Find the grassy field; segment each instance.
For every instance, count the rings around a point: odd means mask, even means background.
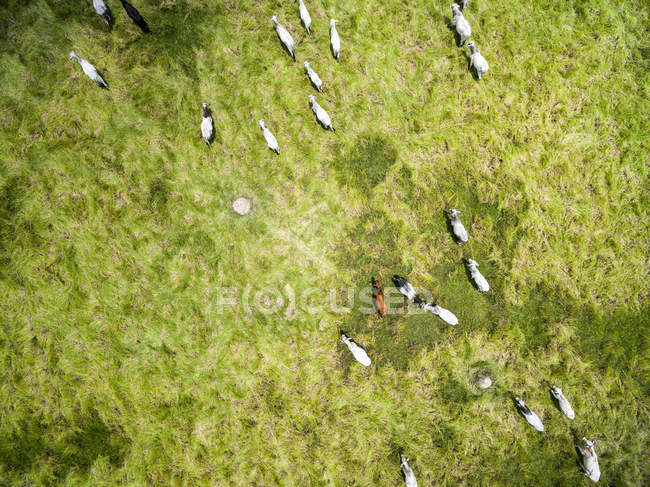
[[[648,161],[650,150],[650,7],[642,1],[584,0],[493,3],[471,0],[467,12],[475,42],[491,66],[480,84],[468,70],[468,50],[458,48],[448,25],[451,1],[308,1],[314,36],[307,38],[294,1],[133,0],[154,32],[143,36],[115,0],[108,2],[117,21],[111,33],[87,1],[10,0],[0,3],[0,357],[0,485],[135,486],[401,485],[398,453],[405,452],[422,486],[574,486],[591,484],[579,471],[573,442],[584,435],[597,442],[603,485],[638,486],[650,484],[649,441]],[[346,303],[347,290],[365,292],[373,275],[387,286],[396,272],[426,290],[461,319],[457,328],[403,307],[385,318],[361,312],[361,299]],[[308,59],[326,86],[318,101],[331,114],[336,134],[320,129],[307,104],[312,89],[301,65]],[[239,300],[268,288],[299,297],[271,313],[241,305]],[[460,210],[471,239],[463,247],[453,243],[443,211],[451,206]],[[71,49],[98,66],[112,90],[99,90],[67,56]],[[269,19],[275,13],[296,39],[297,64],[282,50]],[[211,105],[216,128],[216,142],[208,148],[200,141],[201,101]],[[472,287],[462,262],[467,256],[477,260],[492,289],[484,295]],[[537,434],[514,409],[512,396],[520,395],[545,423],[546,432]],[[339,338],[343,330],[365,347],[374,362],[368,369],[356,363]],[[578,414],[571,422],[552,405],[548,384],[561,386]],[[328,18],[336,18],[343,45],[340,64],[329,53]],[[256,121],[263,118],[280,142],[281,156],[269,152]],[[238,195],[252,199],[253,212],[241,218],[229,208]],[[473,385],[477,373],[489,372],[495,386],[482,392]],[[237,305],[222,305],[224,288],[236,288]]]

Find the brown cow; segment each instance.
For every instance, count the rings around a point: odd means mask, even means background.
[[[375,305],[377,309],[380,316],[384,316],[387,312],[387,307],[382,289],[381,283],[376,279],[373,278],[373,288],[372,290],[374,298]]]

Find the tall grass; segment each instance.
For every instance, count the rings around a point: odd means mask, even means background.
[[[293,2],[171,0],[134,2],[154,32],[143,36],[115,1],[110,3],[117,23],[110,33],[89,2],[10,1],[0,6],[0,153],[0,362],[0,484],[18,485],[398,485],[400,481],[398,453],[405,450],[421,485],[581,485],[585,482],[576,464],[574,438],[596,439],[604,484],[645,485],[650,474],[644,458],[648,445],[648,299],[648,6],[640,2],[607,1],[470,3],[467,14],[476,44],[490,63],[490,71],[479,84],[468,71],[467,51],[455,46],[448,2],[309,1],[314,36],[307,37]],[[384,319],[359,313],[308,312],[304,303],[269,315],[217,304],[220,288],[270,285],[282,290],[320,286],[317,304],[332,290],[365,288],[373,275],[387,285],[393,272],[403,274],[460,317],[459,327],[446,327],[434,317],[402,312]],[[320,75],[326,91],[317,98],[332,117],[336,135],[319,128],[308,106],[310,86],[301,66],[306,59]],[[112,90],[97,89],[66,56],[71,49],[98,66]],[[450,206],[459,209],[471,238],[466,246],[454,244],[442,211]],[[520,394],[545,422],[547,432],[538,435],[515,411],[510,396]],[[367,348],[374,366],[362,370],[338,339],[342,329]],[[269,19],[275,13],[296,39],[297,64],[282,50]],[[484,296],[472,287],[461,261],[476,258],[493,289]],[[548,384],[560,385],[576,410],[576,421],[566,421],[549,399]],[[201,102],[210,104],[216,128],[215,144],[207,149],[200,138]],[[328,18],[337,18],[343,45],[340,64],[329,53]],[[282,155],[269,152],[256,122],[262,117],[278,138]],[[230,210],[233,199],[243,195],[252,199],[254,211],[243,219]],[[482,392],[473,383],[479,371],[489,371],[496,385]]]

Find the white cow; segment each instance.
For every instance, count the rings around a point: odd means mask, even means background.
[[[339,60],[341,45],[340,38],[335,25],[339,21],[331,18],[330,23],[330,37],[332,53],[337,61]]]
[[[113,23],[113,19],[109,8],[103,0],[93,0],[93,5],[98,15],[100,15],[105,22],[106,22],[109,27],[112,27]]]
[[[306,70],[306,73],[311,82],[318,92],[322,92],[322,81],[318,75],[311,67],[309,62],[305,61],[304,66]]]
[[[409,299],[413,299],[416,304],[420,305],[424,304],[422,300],[416,293],[413,287],[404,277],[397,275],[393,275],[392,278],[393,282],[402,294]]]
[[[597,456],[594,449],[594,442],[590,441],[583,437],[583,440],[585,447],[578,446],[578,450],[581,452],[582,458],[580,463],[583,470],[584,475],[593,481],[598,482],[601,474]]]
[[[442,320],[451,325],[458,325],[458,319],[452,312],[433,303],[423,303],[422,308],[426,311],[428,311],[440,317]]]
[[[310,105],[320,124],[326,129],[332,130],[334,132],[335,130],[332,125],[330,117],[326,111],[316,102],[316,98],[314,95],[310,95],[309,98]]]
[[[471,28],[469,24],[465,18],[458,4],[454,3],[451,7],[452,13],[453,14],[452,25],[455,26],[457,32],[460,37],[460,46],[463,46],[471,34]]]
[[[516,396],[515,402],[518,409],[523,415],[528,422],[538,431],[543,432],[544,428],[543,424],[540,418],[533,412],[527,407],[524,401],[517,397]]]
[[[489,291],[490,287],[487,281],[478,269],[479,265],[476,261],[472,259],[468,259],[467,261],[470,272],[472,278],[476,284],[479,291],[481,292],[485,292]]]
[[[261,128],[266,141],[269,148],[277,154],[280,154],[279,144],[278,144],[277,140],[270,130],[265,126],[264,120],[259,120],[258,124]]]
[[[279,38],[292,57],[294,61],[296,60],[294,50],[295,43],[291,35],[283,25],[279,23],[277,18],[275,15],[271,17],[271,21],[274,23],[276,32]]]
[[[209,146],[214,135],[214,127],[213,120],[210,113],[207,103],[202,103],[203,117],[201,125],[201,130],[204,141]]]
[[[369,366],[371,364],[371,360],[364,349],[358,345],[351,339],[344,334],[342,334],[342,341],[346,344],[356,360],[365,366]]]
[[[107,84],[98,72],[96,68],[88,61],[80,57],[73,51],[71,51],[69,57],[70,60],[75,59],[78,61],[84,73],[99,86],[103,88],[108,89],[108,85]]]
[[[301,20],[307,31],[310,36],[311,34],[311,18],[309,13],[303,1],[304,0],[299,0],[299,11]]]
[[[473,66],[476,70],[478,79],[482,79],[482,75],[488,72],[489,66],[487,62],[478,49],[473,41],[466,44],[470,51],[470,62],[469,69],[471,70]]]
[[[449,210],[450,220],[454,235],[457,241],[464,243],[468,242],[468,234],[458,215],[461,213],[453,208]]]
[[[400,466],[404,476],[406,487],[416,487],[418,486],[416,478],[409,464],[408,463],[408,459],[402,453],[400,456]]]
[[[557,401],[558,405],[563,413],[570,419],[575,419],[575,414],[570,404],[566,398],[563,394],[561,389],[553,385],[550,392]]]

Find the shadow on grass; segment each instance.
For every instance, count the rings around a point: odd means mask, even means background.
[[[619,311],[603,316],[546,283],[537,283],[521,305],[506,305],[498,294],[499,276],[493,274],[493,265],[482,255],[470,255],[481,263],[481,272],[496,285],[486,296],[490,309],[477,325],[491,333],[497,329],[496,324],[490,328],[487,324],[500,322],[521,331],[520,353],[524,355],[548,346],[554,338],[554,325],[562,323],[576,330],[575,349],[599,368],[612,368],[619,372],[628,370],[632,357],[641,353],[645,340],[643,330],[647,329],[650,316],[648,305],[636,310]],[[367,286],[367,280],[374,275],[385,285],[390,285],[390,275],[397,273],[408,277],[412,269],[404,267],[404,249],[400,248],[400,235],[404,229],[402,222],[394,222],[382,211],[376,209],[358,218],[343,238],[336,253],[338,266],[352,275],[357,290]],[[380,319],[353,311],[341,326],[352,334],[374,334],[374,341],[369,339],[368,352],[377,364],[388,363],[400,370],[407,369],[411,356],[422,350],[428,350],[439,341],[445,327],[431,316],[392,314]],[[515,206],[505,209],[496,203],[486,204],[479,201],[475,191],[458,181],[448,181],[449,193],[454,195],[452,201],[445,201],[445,207],[454,207],[465,213],[470,242],[472,238],[472,222],[477,216],[488,217],[495,244],[502,250],[501,269],[510,267],[519,243],[526,235],[520,224],[530,205],[526,198],[521,198]],[[388,144],[380,138],[365,137],[349,155],[351,166],[340,163],[337,168],[340,181],[367,192],[384,180],[392,164],[394,154]],[[447,278],[454,263],[430,270],[433,278],[442,283]],[[366,176],[364,169],[380,153],[378,168]],[[437,209],[436,214],[445,219],[450,239],[453,235],[444,209]],[[467,266],[463,263],[467,280],[476,288]],[[413,179],[406,173],[398,178],[409,184]],[[644,384],[638,371],[631,371],[637,381]],[[418,206],[409,196],[407,204]]]
[[[366,134],[357,138],[350,151],[345,154],[339,154],[332,164],[337,174],[337,180],[342,186],[354,188],[363,193],[369,192],[384,180],[391,167],[395,164],[398,154],[394,146],[386,139],[376,134]]]
[[[55,474],[58,479],[63,479],[71,469],[82,469],[87,471],[98,457],[107,457],[112,466],[118,467],[122,464],[131,442],[124,434],[110,430],[102,420],[96,410],[92,409],[88,414],[79,415],[71,425],[63,419],[56,423],[48,423],[40,416],[35,415],[23,419],[19,431],[5,435],[0,441],[0,463],[8,470],[18,472],[26,472],[45,458],[53,465]]]
[[[449,402],[453,402],[457,404],[465,404],[477,398],[475,397],[467,387],[457,380],[449,376],[446,381],[442,383],[439,389],[439,393],[444,400]]]
[[[551,325],[563,323],[574,328],[576,332],[576,338],[573,345],[578,352],[595,366],[601,369],[610,369],[631,374],[648,393],[649,387],[638,368],[630,368],[630,364],[643,353],[646,341],[646,331],[650,325],[650,306],[646,305],[638,309],[628,309],[609,314],[599,314],[588,306],[580,305],[573,299],[552,288],[547,284],[538,284],[521,306],[510,307],[507,311],[511,323],[521,330],[525,338],[521,348],[521,354],[547,347],[555,336]]]
[[[582,439],[578,434],[575,428],[571,427],[570,432],[571,430],[571,438],[573,442],[574,451],[576,456],[575,459],[575,464],[579,472],[584,476],[584,471],[582,465],[582,453],[579,449],[584,446]]]
[[[512,190],[518,192],[521,196],[516,204],[509,208],[502,208],[498,202],[490,203],[484,203],[479,200],[477,193],[465,180],[449,180],[441,182],[445,185],[441,189],[442,194],[452,194],[452,198],[446,198],[445,208],[438,209],[440,217],[445,221],[451,238],[454,238],[448,215],[444,209],[455,208],[462,213],[461,220],[467,229],[469,239],[467,245],[471,245],[473,240],[472,223],[479,219],[484,219],[488,217],[491,222],[494,244],[498,246],[502,253],[501,258],[509,268],[512,264],[512,259],[521,239],[526,236],[525,231],[520,227],[520,223],[525,217],[530,206],[528,199],[523,196],[523,183],[516,184]],[[470,256],[481,263],[483,259],[479,256]],[[509,234],[512,229],[516,230]]]
[[[348,314],[341,326],[355,342],[360,334],[374,334],[374,344],[362,344],[374,362],[380,366],[387,363],[400,370],[405,370],[408,366],[411,355],[417,353],[419,349],[429,347],[440,341],[443,327],[432,314],[408,314],[407,311],[416,309],[412,304],[404,306],[404,302],[395,303],[386,295],[389,313],[381,319],[377,313],[367,314],[355,308]],[[381,282],[386,294],[386,286],[392,287],[390,276],[396,273],[408,276],[411,270],[402,264],[402,252],[396,240],[401,230],[401,225],[391,222],[382,211],[373,211],[357,219],[357,224],[349,230],[342,246],[335,254],[338,258],[338,263],[341,268],[352,269],[355,290],[366,289],[368,294],[361,299],[372,307],[372,295],[368,281],[373,275]],[[340,348],[342,364],[346,374],[353,359],[346,348]],[[384,174],[376,174],[373,180],[376,184],[383,179]]]
[[[340,246],[334,254],[341,268],[353,270],[359,288],[366,285],[370,277],[375,276],[379,279],[383,286],[392,285],[390,275],[398,270],[407,274],[411,269],[403,269],[402,258],[402,251],[398,247],[397,239],[402,229],[402,224],[391,222],[382,211],[372,211],[360,217],[352,228],[348,229],[347,233]]]
[[[374,363],[380,366],[387,364],[398,370],[407,370],[412,357],[416,355],[422,350],[429,350],[441,341],[445,327],[432,314],[391,314],[378,319],[378,315],[369,315],[353,309],[340,328],[367,351]],[[341,343],[341,362],[346,376],[354,359],[345,345]],[[374,338],[374,344],[359,343],[355,337],[361,334],[372,334]],[[416,310],[411,304],[410,310]]]
[[[442,16],[442,19],[444,19],[445,24],[449,31],[453,33],[454,37],[454,41],[457,48],[460,48],[465,47],[460,45],[460,41],[461,37],[460,36],[456,30],[456,28],[452,23],[453,19],[451,17],[444,15],[446,16]]]
[[[630,364],[637,358],[642,356],[647,346],[647,331],[650,327],[650,306],[646,304],[638,309],[627,309],[623,311],[607,315],[599,315],[595,310],[588,308],[581,308],[573,304],[566,308],[576,320],[578,340],[577,347],[581,354],[601,369],[609,368],[617,371],[629,373],[639,382],[646,395],[650,394],[650,384],[639,367],[630,368]]]
[[[200,82],[201,76],[197,62],[197,54],[207,36],[214,36],[214,23],[223,23],[220,19],[224,14],[224,9],[219,3],[210,8],[198,9],[184,1],[168,6],[162,6],[145,16],[153,32],[149,35],[139,34],[123,46],[122,55],[125,62],[140,66],[150,74],[146,83],[139,83],[129,91],[135,105],[145,116],[154,118],[159,122],[169,122],[173,119],[178,119],[180,115],[177,110],[161,110],[160,106],[169,106],[170,101],[178,98],[178,87],[169,83],[169,79],[174,76],[181,81],[184,77],[183,102],[186,109],[195,109],[200,121],[200,103],[204,101],[201,97]]]

